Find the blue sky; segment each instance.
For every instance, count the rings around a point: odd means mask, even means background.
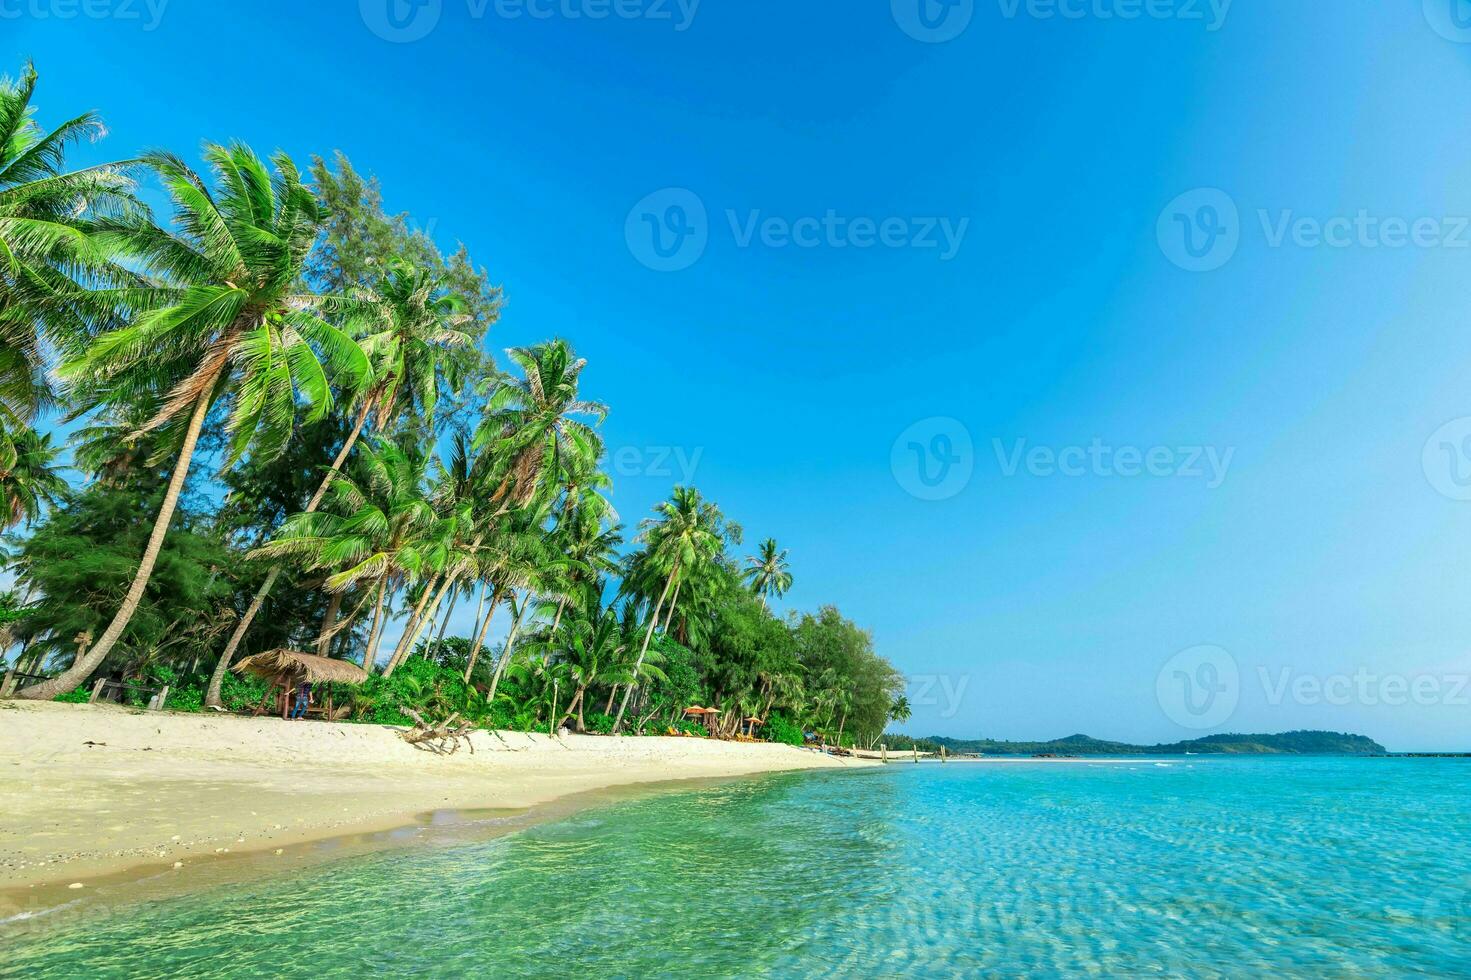
[[[1468,748],[1471,539],[1470,445],[1471,285],[1471,129],[1463,124],[1471,41],[1447,4],[1158,0],[974,0],[877,1],[441,0],[317,4],[188,0],[0,0],[11,72],[26,55],[38,62],[44,119],[98,107],[112,131],[93,159],[233,137],[303,158],[340,148],[447,246],[462,239],[508,291],[495,349],[562,334],[590,359],[585,388],[614,407],[606,427],[622,514],[632,523],[686,474],[747,528],[748,541],[773,534],[793,553],[792,609],[836,602],[913,681],[914,733],[1029,738],[1077,733],[1140,741],[1304,727],[1363,731],[1395,749]],[[663,272],[648,229],[695,231]]]

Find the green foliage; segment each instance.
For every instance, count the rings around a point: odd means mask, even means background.
[[[90,691],[83,688],[78,688],[74,690],[57,696],[54,701],[63,703],[84,704],[88,702],[90,698]]]
[[[31,606],[19,628],[23,635],[34,638],[33,651],[60,661],[69,661],[76,651],[76,636],[101,634],[128,588],[150,530],[137,514],[155,509],[162,490],[148,475],[126,484],[94,483],[79,494],[66,509],[52,512],[23,544],[14,562],[40,599]],[[219,607],[233,593],[229,573],[234,560],[222,542],[187,518],[169,534],[140,605],[106,663],[141,670],[158,657],[182,658],[210,652],[228,620],[220,618]]]
[[[254,710],[266,695],[268,687],[266,681],[253,677],[243,677],[231,671],[225,674],[222,685],[222,704],[228,711],[241,712]]]
[[[781,713],[773,713],[767,720],[762,733],[768,741],[782,743],[801,747],[804,743],[804,733],[802,727],[791,720],[785,715]]]
[[[363,685],[346,689],[354,720],[375,724],[396,725],[409,725],[413,723],[405,709],[415,709],[427,720],[444,718],[455,712],[465,713],[467,707],[476,704],[460,673],[420,657],[411,657],[389,678],[374,674]]]
[[[587,731],[596,734],[607,735],[612,732],[614,720],[612,715],[599,712],[585,714]]]
[[[771,717],[768,737],[798,742],[804,726],[844,740],[870,738],[905,711],[895,670],[873,652],[870,637],[831,608],[784,622],[766,608],[793,585],[786,553],[769,537],[744,562],[728,553],[744,532],[695,487],[679,486],[640,525],[634,550],[619,560],[624,530],[610,504],[601,425],[609,409],[582,391],[586,360],[560,337],[508,350],[506,374],[493,363],[486,334],[501,312],[502,292],[462,247],[447,255],[405,216],[387,213],[377,181],[360,176],[345,157],[314,159],[308,184],[285,153],[264,161],[243,143],[205,145],[205,173],[166,151],[143,153],[134,170],[160,182],[171,213],[159,220],[136,199],[128,172],[105,166],[64,175],[63,150],[80,137],[100,134],[100,121],[83,115],[46,138],[29,111],[36,78],[0,83],[0,172],[0,434],[0,527],[27,523],[9,567],[31,604],[0,594],[0,628],[25,645],[27,666],[65,666],[82,646],[91,655],[45,690],[78,683],[94,668],[147,689],[169,684],[169,709],[199,711],[209,676],[229,710],[254,710],[267,692],[263,682],[231,673],[221,651],[272,568],[280,575],[234,656],[280,647],[307,650],[342,627],[321,652],[359,660],[366,649],[388,675],[331,691],[357,722],[407,725],[410,712],[530,731],[549,731],[570,710],[594,733],[626,729],[731,736],[744,716]],[[520,633],[472,651],[469,637],[434,638],[443,594],[485,603],[488,620],[510,611]],[[62,448],[29,423],[54,398],[82,425],[71,442],[77,466],[90,480],[73,493],[61,473]],[[192,416],[205,430],[173,521],[159,509]],[[403,634],[416,647],[403,662],[378,655],[386,621],[418,607],[428,611]],[[167,531],[156,565],[139,573],[154,513]],[[716,707],[708,727],[682,719],[694,702]],[[123,601],[136,574],[145,591],[136,611]]]

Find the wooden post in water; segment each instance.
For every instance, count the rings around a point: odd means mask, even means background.
[[[888,756],[887,751],[887,746],[884,742],[881,746],[881,761],[886,764]]]
[[[946,747],[942,745],[940,749],[940,754],[941,762],[943,763],[947,761],[947,754]]]
[[[916,765],[919,761],[917,746],[916,744],[912,746],[913,752],[913,760]]]

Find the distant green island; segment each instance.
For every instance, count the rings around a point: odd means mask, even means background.
[[[1096,739],[1081,733],[1049,741],[1032,742],[985,739],[957,739],[939,736],[914,740],[901,740],[899,747],[908,748],[912,744],[921,750],[937,751],[942,745],[950,754],[1059,755],[1170,755],[1195,754],[1356,755],[1388,755],[1386,748],[1364,735],[1323,731],[1292,731],[1278,734],[1217,734],[1189,740],[1151,745],[1139,745]]]

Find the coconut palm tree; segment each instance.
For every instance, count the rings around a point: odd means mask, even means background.
[[[505,353],[522,370],[522,377],[501,378],[489,396],[487,412],[476,432],[476,448],[489,451],[488,459],[493,461],[488,485],[491,500],[503,511],[528,506],[539,497],[545,498],[561,487],[558,476],[566,470],[584,466],[602,456],[602,441],[593,426],[607,416],[606,406],[579,398],[579,377],[587,362],[575,356],[568,342],[559,339],[527,348],[512,348]],[[592,417],[594,424],[585,423],[578,416]]]
[[[652,609],[633,673],[637,676],[665,604],[684,576],[696,575],[702,572],[723,553],[727,540],[740,540],[740,527],[726,519],[717,505],[705,501],[694,487],[675,487],[670,500],[655,506],[656,517],[641,520],[638,540],[643,542],[647,568],[663,575],[663,588]],[[614,724],[614,732],[619,731],[634,684],[625,689]]]
[[[531,646],[533,652],[567,665],[572,689],[571,697],[553,727],[559,727],[575,714],[577,719],[577,732],[585,731],[584,713],[587,690],[602,680],[605,673],[615,666],[626,649],[626,638],[615,610],[603,604],[600,590],[583,590],[567,618],[558,625],[554,625],[537,636]]]
[[[90,328],[107,320],[111,304],[84,289],[84,285],[123,285],[135,280],[116,263],[116,251],[92,233],[95,219],[147,213],[132,195],[132,183],[124,164],[111,164],[67,172],[65,154],[75,143],[98,140],[106,130],[97,114],[85,113],[46,133],[36,124],[31,102],[38,79],[33,67],[27,63],[17,81],[0,77],[0,423],[15,431],[52,399],[43,350],[49,344],[70,351]]]
[[[895,699],[891,705],[889,713],[889,718],[900,723],[906,722],[912,716],[912,710],[909,702],[906,696],[900,695]]]
[[[175,155],[150,153],[145,162],[161,179],[175,206],[175,231],[167,231],[136,215],[102,223],[98,236],[110,247],[125,248],[151,277],[145,285],[108,291],[127,316],[127,324],[103,333],[63,362],[59,371],[79,412],[142,398],[159,398],[159,408],[138,434],[182,426],[178,457],[139,567],[119,609],[98,640],[60,676],[20,691],[19,697],[49,699],[77,687],[106,658],[139,605],[178,502],[206,416],[217,402],[229,401],[227,466],[249,452],[268,458],[284,449],[304,405],[308,422],[321,419],[332,407],[331,379],[348,391],[363,388],[372,374],[367,358],[348,334],[321,317],[324,311],[349,308],[349,301],[297,293],[301,270],[325,215],[287,155],[273,157],[274,175],[246,145],[207,145],[204,153],[214,176],[214,189]]]
[[[400,261],[383,277],[374,293],[361,295],[372,326],[357,341],[372,365],[372,381],[358,397],[354,424],[323,480],[303,512],[315,512],[335,476],[341,471],[371,414],[377,432],[406,417],[431,425],[441,383],[456,391],[461,384],[461,366],[454,360],[453,353],[470,345],[470,337],[460,329],[469,320],[463,300],[431,274]],[[206,703],[218,704],[222,679],[253,621],[279,578],[281,567],[271,568],[231,635],[215,667]]]
[[[289,517],[271,541],[252,552],[251,557],[292,560],[307,570],[331,572],[324,583],[329,590],[342,593],[360,583],[366,586],[363,601],[372,605],[372,622],[363,660],[364,669],[372,671],[381,637],[386,602],[399,586],[416,580],[432,565],[433,533],[439,521],[425,490],[426,461],[411,442],[407,447],[386,439],[361,445],[354,473],[337,478],[330,487],[328,509]]]
[[[763,608],[768,608],[768,597],[780,598],[790,589],[793,579],[787,564],[787,551],[779,549],[775,538],[768,538],[759,545],[759,555],[746,557],[746,569],[742,575],[754,593],[760,597]]]
[[[54,506],[68,496],[69,486],[60,474],[57,459],[61,448],[52,444],[52,434],[39,434],[27,426],[14,434],[0,431],[0,505],[3,509],[6,529],[24,522],[29,525],[39,516],[43,508]]]

